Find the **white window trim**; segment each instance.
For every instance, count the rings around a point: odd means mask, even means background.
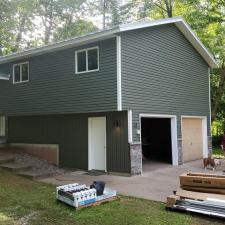
[[[81,74],[86,73],[99,71],[99,47],[97,46],[89,48],[88,48],[75,51],[75,73],[77,74]],[[88,70],[88,51],[90,50],[94,50],[92,49],[97,49],[97,57],[98,63],[97,61],[98,65],[97,64],[98,68],[93,70]],[[86,70],[81,72],[78,72],[78,59],[77,54],[81,52],[85,52],[86,54]]]
[[[16,84],[29,82],[29,62],[28,61],[26,62],[15,64],[13,64],[13,84]],[[23,64],[27,64],[28,66],[28,80],[24,81],[22,81],[22,66]],[[20,66],[20,81],[19,82],[15,82],[15,68],[16,66]]]

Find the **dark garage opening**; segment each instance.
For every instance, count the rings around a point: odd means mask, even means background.
[[[171,135],[171,119],[169,118],[141,118],[141,132],[142,148],[143,160],[143,164],[148,163],[155,162],[159,162],[172,164],[172,156]]]

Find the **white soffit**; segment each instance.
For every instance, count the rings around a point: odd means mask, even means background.
[[[0,74],[0,80],[9,80],[9,75]]]

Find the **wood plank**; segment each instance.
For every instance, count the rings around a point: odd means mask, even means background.
[[[220,188],[224,189],[225,187],[225,176],[221,176],[210,174],[200,174],[190,173],[187,173],[180,175],[180,184],[181,186],[200,187],[216,188]]]
[[[182,189],[187,190],[206,193],[211,193],[225,195],[225,189],[215,188],[198,187],[183,186],[181,186]]]
[[[176,204],[176,201],[180,199],[180,197],[176,195],[171,195],[167,197],[167,200],[166,207],[171,208]]]
[[[84,208],[86,208],[92,206],[96,206],[100,205],[104,203],[107,203],[112,201],[119,200],[119,197],[117,196],[109,198],[103,200],[92,203],[86,205],[80,206],[74,209],[79,210],[80,210]]]
[[[179,198],[185,198],[197,200],[203,200],[201,201],[208,199],[206,198],[211,198],[221,200],[225,200],[225,195],[209,193],[203,193],[192,191],[185,190],[179,189],[178,191],[177,189],[176,195],[179,196],[181,197]]]

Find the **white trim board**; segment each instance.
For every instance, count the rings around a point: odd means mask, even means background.
[[[177,117],[176,115],[152,114],[139,114],[140,130],[140,139],[141,137],[141,118],[167,118],[171,119],[171,134],[172,152],[172,165],[174,166],[178,166],[179,162],[178,161],[178,146],[177,129]],[[142,140],[141,141],[142,143]]]
[[[117,54],[117,110],[120,111],[122,110],[122,94],[121,77],[121,38],[122,37],[118,36],[116,38],[116,44],[117,48],[116,46]]]
[[[190,118],[197,119],[202,119],[202,130],[203,152],[203,157],[208,157],[208,134],[207,129],[208,131],[207,126],[207,116],[193,116],[181,115],[181,135],[182,133],[182,119],[185,118],[183,119],[187,118],[188,120],[188,118],[192,119]]]
[[[208,73],[209,87],[209,107],[210,119],[209,123],[210,121],[210,134],[211,136],[211,132],[212,120],[211,122],[212,118],[212,115],[211,108],[212,110],[211,105],[211,81],[210,77],[211,79],[210,72],[210,68],[208,68]]]
[[[68,48],[82,45],[115,37],[118,33],[138,29],[163,25],[170,24],[175,24],[177,27],[198,52],[211,68],[217,68],[218,66],[217,62],[211,54],[201,42],[182,17],[176,17],[174,18],[170,18],[159,20],[151,21],[139,22],[117,26],[111,29],[90,33],[86,35],[71,39],[40,47],[15,53],[0,57],[0,64],[12,61],[16,59],[38,55],[45,53]]]
[[[133,127],[132,120],[133,122],[132,117],[132,110],[128,110],[128,143],[133,143]]]

